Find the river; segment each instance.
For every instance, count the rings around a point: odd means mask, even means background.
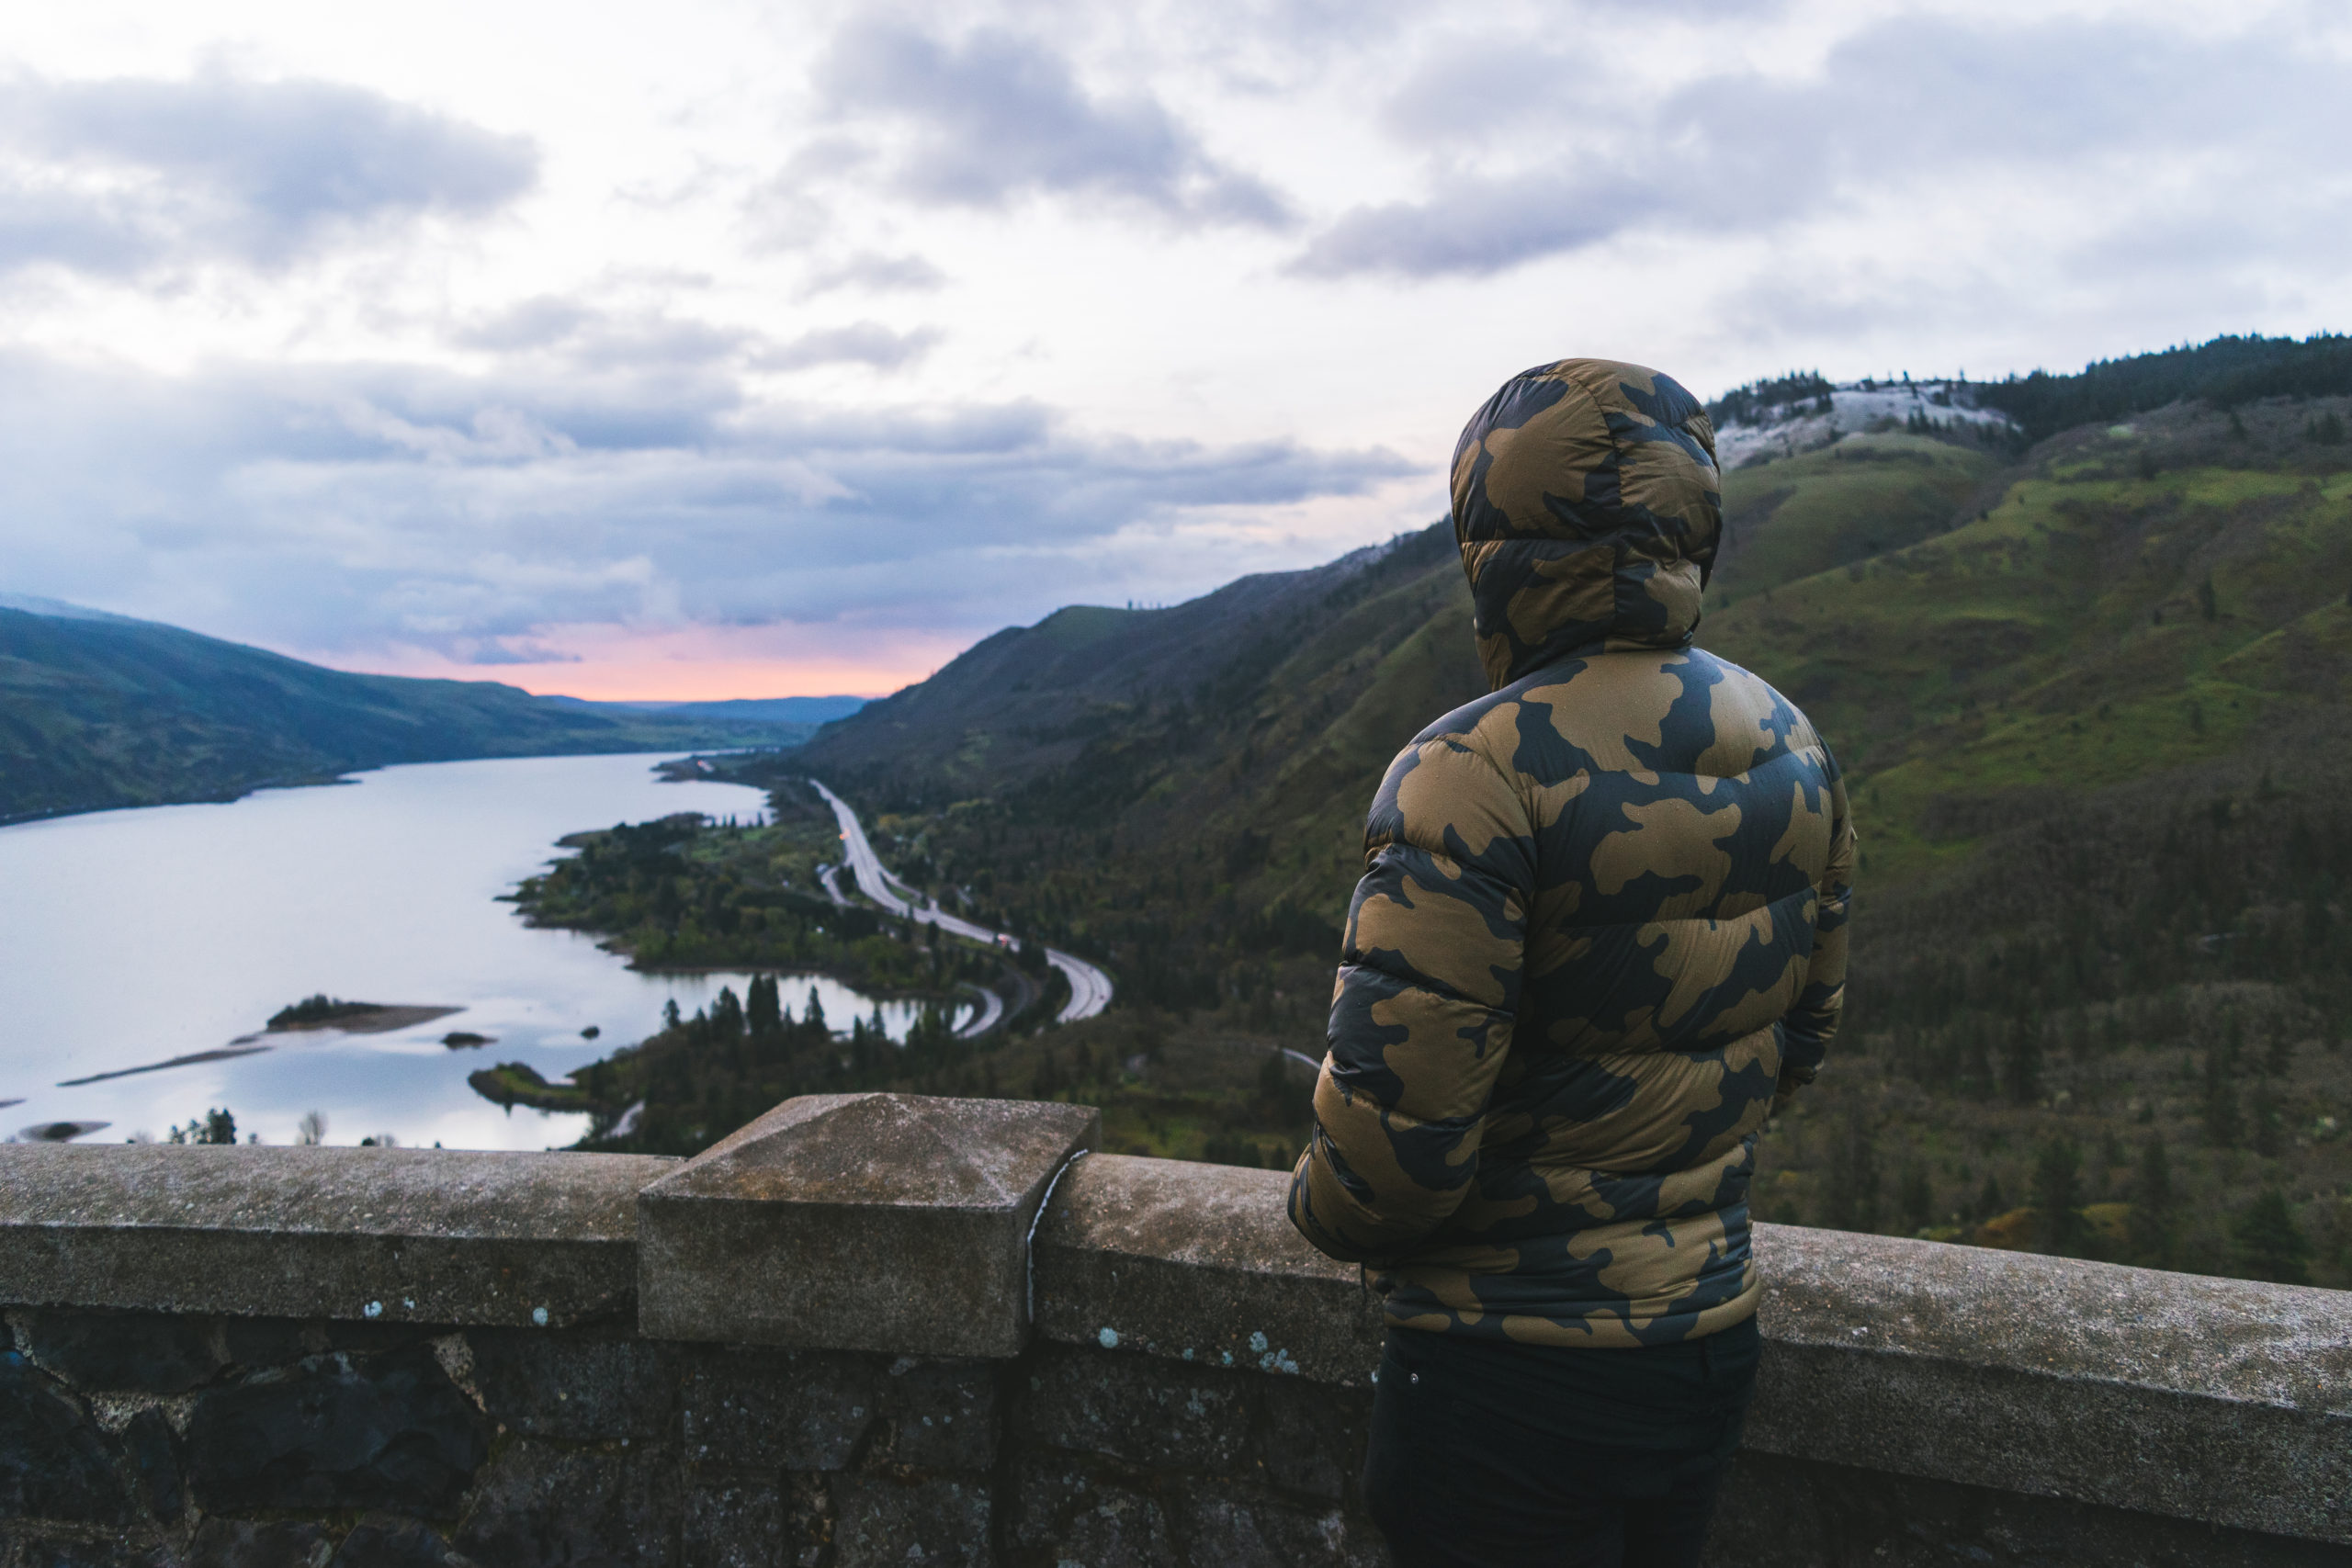
[[[748,818],[764,807],[759,793],[739,785],[657,779],[659,757],[636,754],[473,761],[384,768],[331,786],[263,792],[235,802],[96,813],[0,829],[0,1138],[62,1121],[106,1122],[88,1141],[155,1136],[220,1106],[268,1143],[292,1142],[307,1111],[324,1115],[329,1144],[389,1134],[403,1145],[532,1149],[568,1145],[585,1132],[585,1116],[496,1107],[472,1093],[467,1074],[499,1061],[524,1061],[552,1080],[656,1030],[666,1000],[690,1012],[745,974],[640,975],[578,933],[529,929],[499,897],[562,852],[554,841],[565,833],[688,810]],[[384,1004],[462,1008],[447,1018],[380,1034],[277,1033],[254,1041],[267,1051],[62,1088],[66,1081],[231,1046],[287,1004],[317,992]],[[782,995],[797,1013],[813,986],[836,1027],[874,1011],[873,1001],[827,978],[787,976]],[[885,1024],[903,1037],[916,1009],[883,1003]],[[487,1046],[453,1050],[440,1040],[454,1030],[493,1037]]]

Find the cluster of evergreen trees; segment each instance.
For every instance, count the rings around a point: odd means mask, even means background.
[[[2222,409],[2272,397],[2314,398],[2352,395],[2352,337],[2322,333],[2301,340],[2251,335],[2217,337],[2206,343],[2093,363],[2073,376],[2040,371],[1979,388],[1979,401],[2010,414],[2034,441],[2079,424],[2111,422],[2184,400],[2201,399]]]
[[[1816,370],[1805,370],[1752,381],[1704,404],[1706,414],[1718,428],[1733,423],[1756,424],[1775,410],[1791,408],[1800,403],[1815,403],[1818,412],[1828,412],[1834,386]]]
[[[781,999],[779,980],[770,974],[752,978],[741,998],[725,986],[709,1006],[683,1016],[673,1000],[667,1006],[663,1028],[641,1043],[597,1062],[574,1076],[590,1099],[594,1119],[586,1146],[691,1154],[790,1097],[812,1092],[847,1092],[894,1086],[909,1075],[964,1062],[972,1047],[954,1035],[954,1010],[936,1002],[924,1005],[901,1044],[891,1038],[877,1004],[872,1017],[854,1020],[844,1034],[837,1034],[813,986],[797,1018]],[[631,1132],[614,1132],[634,1107]]]

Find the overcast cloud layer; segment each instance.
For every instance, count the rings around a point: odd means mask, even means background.
[[[1657,363],[1704,393],[1800,364],[1837,374],[2055,368],[2225,331],[2346,328],[2352,35],[2320,6],[1721,4],[1681,13],[1573,4],[1443,10],[1283,2],[1154,8],[682,5],[653,28],[641,9],[423,3],[390,16],[229,0],[202,8],[92,4],[14,28],[0,94],[0,587],[166,620],[354,668],[481,674],[594,695],[743,695],[894,686],[988,632],[1070,602],[1171,601],[1250,570],[1303,566],[1435,516],[1458,423],[1504,375],[1565,353]]]

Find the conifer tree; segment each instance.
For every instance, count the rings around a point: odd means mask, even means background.
[[[2177,1222],[2176,1201],[2170,1177],[2168,1157],[2162,1139],[2153,1137],[2144,1145],[2132,1184],[2127,1225],[2127,1243],[2134,1261],[2155,1268],[2171,1266]]]
[[[1848,1118],[1832,1150],[1826,1199],[1825,1223],[1828,1228],[1873,1233],[1878,1227],[1881,1200],[1881,1183],[1873,1139],[1860,1116]]]
[[[2247,1120],[2250,1125],[2251,1145],[2256,1153],[2265,1157],[2274,1157],[2280,1154],[2284,1145],[2284,1118],[2275,1091],[2267,1082],[2261,1082],[2255,1088],[2247,1108]]]
[[[777,983],[775,976],[768,975],[754,976],[747,987],[746,1005],[747,1024],[753,1034],[764,1036],[778,1032],[782,1025]]]
[[[2207,1142],[2216,1148],[2233,1148],[2243,1141],[2243,1121],[2235,1088],[2221,1052],[2209,1052],[2206,1057],[2201,1112]]]
[[[1898,1188],[1898,1203],[1904,1226],[1915,1233],[1934,1224],[1933,1189],[1925,1165],[1915,1158],[1906,1164]]]
[[[2013,1021],[2004,1058],[2008,1096],[2015,1105],[2031,1105],[2040,1098],[2042,1056],[2041,1032],[2038,1017],[2021,1013]]]
[[[2054,1139],[2045,1143],[2038,1155],[2032,1186],[2032,1203],[2035,1210],[2035,1241],[2038,1249],[2057,1256],[2081,1256],[2087,1231],[2081,1212],[2080,1152],[2070,1140]]]
[[[2240,1215],[2233,1228],[2241,1273],[2245,1277],[2294,1285],[2309,1284],[2310,1244],[2296,1224],[2291,1209],[2281,1190],[2274,1188],[2264,1190]]]

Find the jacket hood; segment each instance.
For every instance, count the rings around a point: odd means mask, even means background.
[[[1452,475],[1453,521],[1473,595],[1478,654],[1492,685],[1497,689],[1557,660],[1616,649],[1677,649],[1688,646],[1701,618],[1701,600],[1721,536],[1720,487],[1712,426],[1697,400],[1671,378],[1639,366],[1579,357],[1540,367],[1512,378],[1473,416],[1457,446]]]

